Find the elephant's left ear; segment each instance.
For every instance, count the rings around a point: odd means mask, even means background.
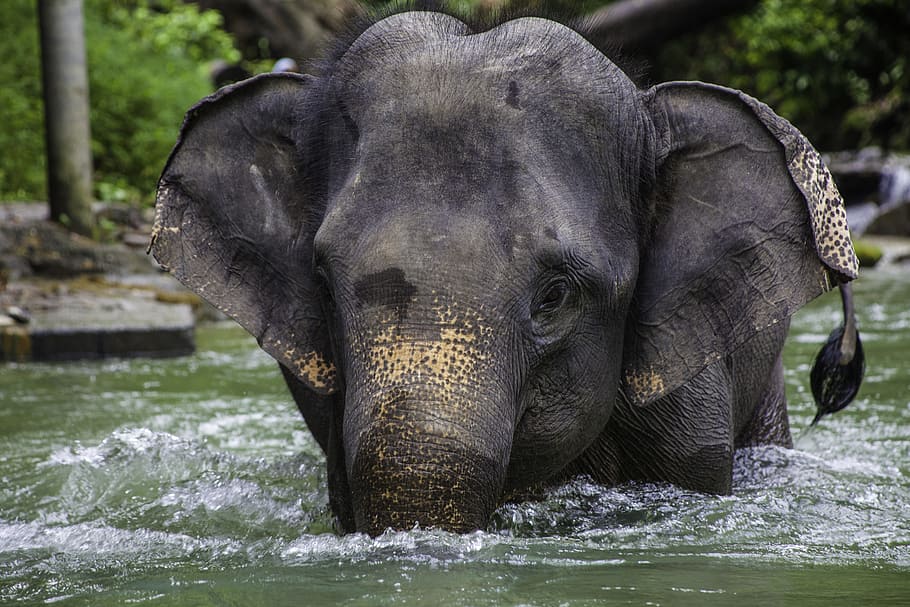
[[[658,135],[658,174],[653,196],[654,222],[651,241],[644,249],[624,354],[624,391],[632,402],[644,405],[666,395],[712,363],[728,355],[763,330],[786,319],[807,302],[836,285],[856,278],[858,265],[851,242],[843,202],[826,167],[813,147],[793,126],[762,103],[738,91],[705,83],[667,83],[647,91],[645,98]]]

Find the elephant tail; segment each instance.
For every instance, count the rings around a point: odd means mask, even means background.
[[[847,406],[855,397],[861,384],[865,370],[865,359],[862,344],[857,326],[853,302],[852,288],[850,284],[841,284],[839,288],[843,305],[844,323],[832,332],[818,354],[810,374],[810,384],[818,411],[810,425],[815,425],[823,416],[839,411]]]

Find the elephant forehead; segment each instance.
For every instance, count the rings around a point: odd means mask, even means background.
[[[591,108],[615,104],[629,105],[637,99],[636,87],[620,69],[573,30],[551,21],[533,18],[512,20],[485,32],[471,34],[465,25],[449,17],[416,13],[404,13],[381,21],[362,34],[341,58],[334,79],[338,97],[359,126],[400,114],[401,110],[418,106],[436,113],[461,109],[475,118],[498,111],[500,119],[512,118],[525,112],[536,115],[565,115],[568,108],[577,114]]]
[[[419,137],[421,128],[365,137],[359,156],[345,183],[332,198],[313,245],[324,259],[344,261],[352,282],[364,282],[400,268],[414,284],[430,275],[450,275],[461,285],[471,282],[491,285],[523,278],[533,266],[535,256],[544,253],[553,258],[563,250],[594,249],[603,208],[592,201],[615,200],[609,221],[634,229],[629,198],[624,196],[620,180],[606,179],[595,153],[586,153],[584,148],[562,149],[543,141],[507,130],[472,135],[472,126],[453,126]]]
[[[440,290],[447,284],[466,290],[480,290],[492,280],[504,278],[503,273],[517,271],[518,267],[506,263],[503,252],[506,245],[502,240],[505,236],[488,218],[471,213],[450,212],[427,204],[423,208],[403,202],[395,212],[387,211],[376,213],[373,227],[335,241],[348,244],[347,258],[355,295],[365,304],[405,301],[415,295],[428,296],[427,287]]]

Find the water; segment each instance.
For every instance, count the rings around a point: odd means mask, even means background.
[[[879,196],[882,208],[889,208],[910,201],[910,159],[906,158],[902,158],[901,160],[894,162],[883,167]]]
[[[787,385],[796,449],[760,448],[738,453],[733,496],[709,497],[665,485],[639,484],[607,489],[579,480],[552,492],[544,501],[501,507],[488,530],[463,536],[419,530],[372,538],[333,535],[326,501],[324,465],[272,363],[243,332],[227,324],[199,329],[199,354],[191,358],[0,367],[0,604],[124,605],[569,605],[629,604],[634,605],[910,605],[910,305],[910,277],[905,270],[868,272],[856,287],[869,370],[856,404],[808,431],[814,410],[807,382],[812,356],[839,317],[839,300],[831,293],[797,315],[787,350]]]

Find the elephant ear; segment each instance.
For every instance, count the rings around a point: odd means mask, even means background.
[[[318,289],[312,272],[313,238],[321,213],[308,193],[304,169],[309,159],[302,158],[297,141],[305,127],[302,117],[308,96],[312,94],[311,78],[294,74],[268,74],[227,87],[199,103],[188,112],[177,143],[158,182],[155,225],[150,249],[163,267],[254,335],[262,348],[318,394],[330,394],[336,390],[336,372],[330,358],[328,336],[324,323]]]
[[[804,304],[835,285],[856,278],[858,264],[851,243],[844,206],[828,171],[808,141],[790,124],[765,105],[739,91],[696,82],[662,84],[645,93],[659,141],[657,184],[654,190],[652,241],[644,248],[624,354],[623,391],[631,401],[642,406],[666,395],[714,362],[725,357],[761,331],[788,318]]]

